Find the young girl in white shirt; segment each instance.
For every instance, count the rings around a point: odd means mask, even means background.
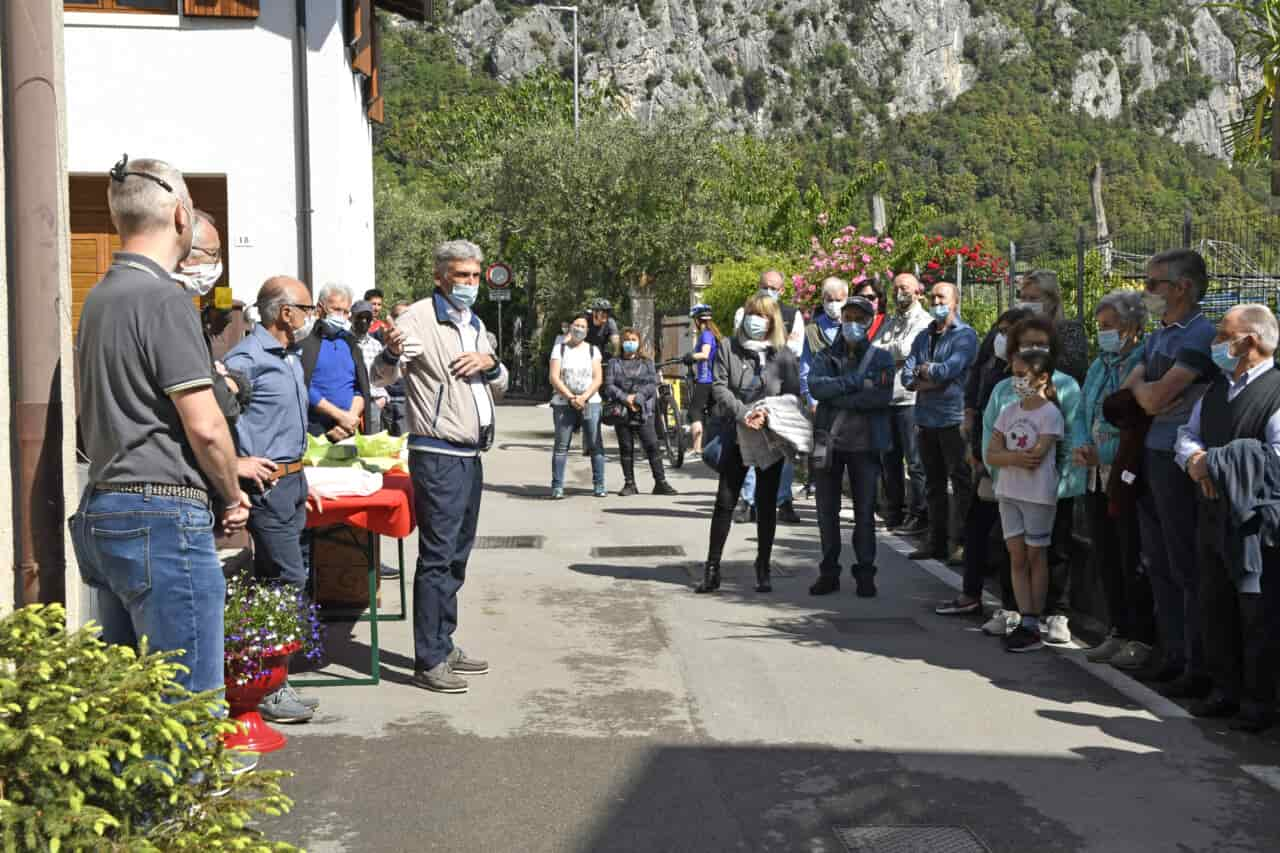
[[[1013,387],[1018,399],[1004,408],[996,420],[986,457],[990,466],[999,469],[995,492],[999,504],[1003,533],[1010,556],[1013,589],[1021,614],[1021,625],[1005,638],[1006,650],[1016,653],[1042,649],[1038,622],[1047,597],[1049,578],[1047,555],[1051,541],[1056,510],[1058,478],[1055,450],[1064,433],[1064,422],[1052,381],[1055,365],[1048,349],[1028,348],[1013,355],[1010,362]]]

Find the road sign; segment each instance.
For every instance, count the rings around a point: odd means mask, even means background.
[[[495,284],[490,290],[488,295],[489,301],[502,302],[511,301],[512,297],[511,291],[507,289],[499,289]]]
[[[486,272],[487,279],[491,288],[501,290],[510,287],[512,282],[513,277],[511,268],[504,263],[499,262],[489,266]]]

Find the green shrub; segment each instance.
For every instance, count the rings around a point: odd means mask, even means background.
[[[750,256],[741,260],[728,260],[712,265],[711,282],[703,295],[704,301],[712,307],[716,324],[724,334],[732,334],[734,314],[758,289],[760,275],[770,269],[776,269],[783,273],[787,283],[784,292],[784,300],[789,302],[793,296],[790,275],[804,271],[808,264],[806,258],[777,253],[763,253]]]
[[[233,762],[220,737],[234,725],[210,714],[221,698],[214,692],[192,695],[173,682],[180,668],[169,653],[146,654],[100,642],[95,625],[68,634],[61,605],[32,605],[0,619],[0,847],[7,853],[20,850],[167,851],[292,851],[291,845],[266,839],[248,824],[255,815],[279,815],[293,806],[277,783],[289,773],[252,771],[232,777]]]
[[[758,111],[766,99],[768,92],[768,80],[765,72],[758,68],[745,73],[743,80],[743,92],[746,108],[753,113]]]
[[[712,69],[717,73],[727,78],[732,78],[735,73],[735,67],[732,61],[726,57],[721,56],[712,61]]]

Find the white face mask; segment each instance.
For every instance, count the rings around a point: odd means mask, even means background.
[[[1042,302],[1038,301],[1021,301],[1014,304],[1015,308],[1031,312],[1033,314],[1038,315],[1044,313],[1044,306]]]
[[[1142,298],[1145,306],[1151,316],[1158,319],[1162,318],[1167,309],[1168,305],[1166,297],[1160,294],[1149,292],[1145,292]]]
[[[351,323],[349,319],[330,316],[325,318],[325,322],[338,331],[349,332],[351,328]]]
[[[824,311],[831,321],[840,321],[843,307],[845,300],[824,302]]]
[[[1037,393],[1037,389],[1033,386],[1031,377],[1025,376],[1015,376],[1012,380],[1012,386],[1015,393],[1020,399],[1025,399],[1033,396]]]
[[[756,315],[750,315],[744,319],[743,326],[745,332],[751,340],[762,340],[766,335],[769,328],[769,319]]]
[[[295,346],[299,344],[311,335],[314,329],[315,321],[314,315],[308,314],[302,326],[293,329],[292,334],[292,339]]]
[[[176,281],[187,291],[195,295],[204,296],[214,287],[223,274],[223,264],[219,262],[192,265],[187,267],[180,267],[179,271],[172,274],[172,278]]]
[[[994,340],[994,353],[997,358],[1007,361],[1007,335],[1004,333],[999,333]]]

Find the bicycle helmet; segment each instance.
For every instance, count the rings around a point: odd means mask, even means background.
[[[594,312],[596,311],[611,312],[612,308],[610,301],[602,298],[591,301],[590,310]]]
[[[697,319],[704,316],[711,316],[713,312],[710,305],[703,303],[699,303],[690,310],[690,315],[691,319]]]

